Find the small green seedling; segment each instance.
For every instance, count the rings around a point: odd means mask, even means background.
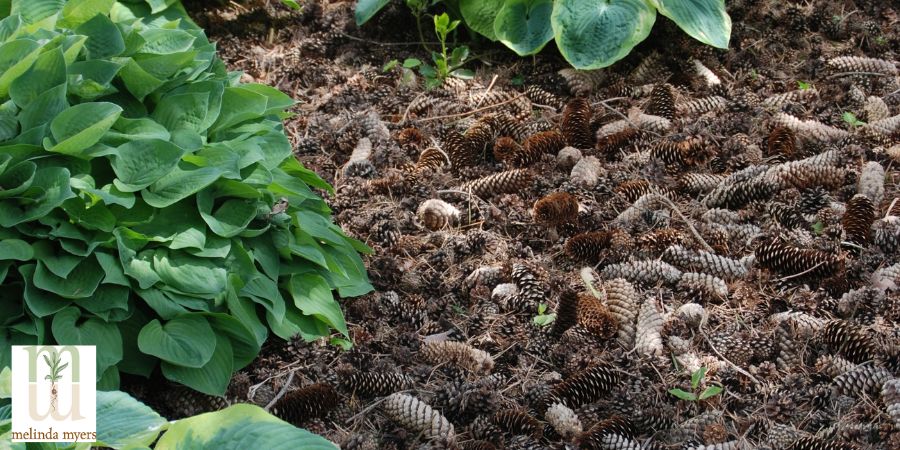
[[[552,323],[556,318],[556,313],[545,314],[548,308],[548,305],[544,303],[540,303],[538,309],[538,315],[533,318],[533,323],[538,326],[544,327]]]
[[[691,377],[691,388],[693,392],[688,392],[678,388],[675,388],[668,390],[670,394],[683,400],[690,401],[696,401],[705,400],[714,396],[722,392],[723,388],[715,385],[709,386],[699,394],[697,394],[697,390],[707,371],[707,367],[702,367],[694,372]]]
[[[800,90],[806,90],[810,89],[811,86],[810,83],[805,82],[803,81],[799,81],[798,79],[797,83]]]
[[[329,339],[329,344],[339,347],[345,351],[352,350],[353,344],[350,340],[338,337],[333,337]]]
[[[821,221],[816,221],[811,227],[815,234],[817,235],[821,235],[824,229],[824,223]]]
[[[841,117],[846,122],[853,127],[865,125],[866,123],[860,120],[851,112],[844,112]]]

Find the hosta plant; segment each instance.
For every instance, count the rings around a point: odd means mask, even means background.
[[[317,338],[337,332],[347,337],[347,328],[333,291],[342,296],[359,295],[371,290],[358,252],[369,251],[365,245],[344,235],[331,220],[329,208],[311,188],[330,190],[330,186],[295,160],[281,123],[293,100],[270,86],[239,83],[239,74],[227,72],[204,33],[187,19],[180,4],[161,0],[118,2],[111,0],[8,0],[0,4],[0,135],[0,366],[9,364],[9,345],[38,343],[97,346],[99,387],[115,389],[121,372],[146,376],[158,368],[165,377],[211,395],[223,393],[233,372],[253,360],[267,336]]]
[[[727,48],[731,31],[731,21],[725,9],[724,0],[498,0],[494,1],[474,0],[443,0],[448,9],[459,11],[468,28],[493,41],[499,41],[521,56],[537,53],[553,39],[561,53],[572,66],[579,69],[596,69],[608,66],[626,56],[634,46],[647,38],[656,19],[657,12],[674,21],[683,31],[701,42],[720,48]],[[358,0],[355,19],[360,26],[367,21],[390,0]]]

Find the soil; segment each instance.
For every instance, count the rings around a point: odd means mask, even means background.
[[[322,342],[269,340],[258,359],[236,375],[226,400],[206,397],[160,382],[122,382],[171,419],[245,400],[265,406],[282,393],[274,412],[349,449],[395,449],[688,448],[900,449],[900,387],[889,380],[900,375],[900,247],[900,170],[900,105],[900,11],[895,3],[869,0],[790,2],[739,0],[726,2],[734,25],[729,51],[716,50],[691,40],[661,15],[649,38],[613,67],[593,72],[571,71],[551,44],[535,58],[517,58],[501,46],[477,39],[472,45],[474,80],[449,79],[439,88],[426,90],[418,74],[385,63],[413,57],[428,61],[413,18],[397,0],[362,28],[353,23],[354,2],[305,1],[303,11],[294,13],[272,0],[213,5],[187,1],[190,13],[218,45],[222,58],[247,81],[266,83],[291,94],[299,103],[285,125],[300,161],[334,185],[337,194],[327,198],[341,227],[376,250],[364,259],[376,292],[342,301],[353,342],[350,351]],[[527,169],[525,176],[473,187],[464,183],[514,168]],[[669,392],[671,388],[697,394],[716,385],[723,391],[703,401],[684,400]],[[413,397],[433,408],[389,397],[394,390]],[[565,423],[557,417],[567,407],[578,417]],[[702,367],[707,371],[694,389],[690,376]],[[441,199],[444,204],[419,211],[428,199]],[[879,58],[877,63],[840,59],[849,56]]]

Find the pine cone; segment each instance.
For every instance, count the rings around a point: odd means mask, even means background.
[[[635,426],[628,420],[620,416],[613,416],[609,418],[598,422],[589,429],[579,435],[575,439],[575,443],[580,449],[601,450],[607,448],[604,443],[603,438],[608,435],[616,435],[628,438],[633,438],[637,436],[638,432]]]
[[[449,445],[455,445],[456,437],[454,427],[446,418],[422,401],[409,395],[396,393],[387,397],[382,406],[386,415],[392,420],[413,432],[422,433],[428,438],[438,440]]]
[[[492,416],[492,423],[503,431],[512,435],[526,435],[534,437],[536,439],[540,439],[543,432],[543,425],[535,418],[523,411],[516,409],[508,409],[499,411]]]
[[[579,206],[575,196],[567,192],[554,192],[536,201],[533,208],[533,216],[536,222],[556,225],[573,222],[577,219]]]
[[[779,156],[785,159],[792,159],[796,152],[796,135],[791,129],[781,126],[776,126],[770,133],[767,140],[767,157]]]
[[[663,325],[663,318],[656,305],[656,300],[651,297],[646,299],[641,306],[637,319],[635,343],[635,350],[640,354],[650,356],[660,356],[663,351],[663,346],[661,332]]]
[[[884,382],[882,387],[881,394],[882,399],[889,417],[892,419],[895,429],[900,429],[900,378],[895,378]]]
[[[443,148],[444,152],[448,155],[453,170],[456,171],[463,167],[476,165],[479,160],[479,153],[473,148],[469,144],[468,140],[461,134],[451,130],[446,132],[442,138]]]
[[[618,331],[618,326],[616,319],[602,303],[593,295],[586,293],[578,295],[578,324],[597,337],[604,340],[608,339],[616,335]]]
[[[553,388],[551,392],[551,398],[562,403],[576,407],[596,401],[608,394],[619,382],[618,374],[608,367],[602,366],[595,366],[575,374]]]
[[[625,263],[613,264],[608,266],[603,269],[602,274],[605,279],[624,278],[633,282],[652,286],[662,282],[668,284],[676,284],[681,278],[682,272],[678,269],[665,262],[657,260],[643,260]]]
[[[432,364],[439,364],[448,363],[465,369],[475,373],[489,373],[494,366],[494,362],[490,354],[482,350],[477,349],[467,344],[461,342],[445,341],[432,341],[425,344],[420,348],[419,356],[425,361]]]
[[[545,414],[545,418],[555,431],[564,438],[568,439],[581,433],[583,428],[580,420],[577,415],[573,410],[561,403],[555,403],[548,408]]]
[[[459,223],[460,215],[460,211],[454,206],[439,199],[429,199],[422,203],[417,210],[417,216],[424,226],[430,230],[435,231]]]
[[[528,188],[531,184],[533,179],[531,174],[528,170],[520,169],[515,169],[498,173],[469,182],[461,186],[458,190],[469,192],[477,196],[485,198],[489,198],[495,195],[518,193]]]
[[[612,236],[612,231],[595,231],[578,234],[568,239],[565,244],[565,253],[570,257],[577,260],[594,263],[600,259],[602,250],[609,248]]]
[[[844,56],[829,59],[827,64],[837,72],[864,72],[877,73],[885,75],[898,75],[898,70],[894,62],[876,58],[861,57],[853,56]]]
[[[637,318],[640,311],[638,295],[634,288],[629,282],[624,279],[619,278],[605,282],[604,285],[607,295],[607,302],[610,312],[617,321],[619,329],[617,339],[620,345],[626,349],[632,348],[635,339]]]
[[[874,342],[869,335],[863,334],[861,330],[854,325],[844,321],[834,320],[826,323],[820,332],[821,340],[834,352],[841,355],[853,363],[860,363],[871,360],[878,354],[877,348]]]
[[[593,112],[590,103],[584,98],[578,97],[571,100],[564,108],[560,125],[566,144],[579,149],[589,149],[594,148],[595,140],[591,132],[590,125]]]
[[[705,273],[725,279],[732,280],[744,277],[747,273],[747,268],[739,261],[707,252],[703,251],[694,252],[681,246],[672,246],[667,249],[662,256],[663,260],[683,270]]]
[[[763,267],[787,275],[796,275],[802,273],[809,278],[825,278],[844,270],[844,263],[840,258],[834,255],[810,249],[794,247],[778,240],[774,240],[761,246],[755,250],[756,262]]]
[[[525,139],[521,152],[514,153],[511,159],[514,165],[520,167],[529,165],[540,160],[544,155],[549,154],[556,155],[565,145],[565,141],[563,135],[556,131],[544,131],[532,135]]]
[[[563,107],[563,101],[556,95],[534,84],[527,86],[524,90],[524,94],[528,97],[531,102],[535,104],[549,106],[557,110]]]
[[[311,419],[324,417],[328,412],[337,407],[341,400],[338,394],[330,384],[318,383],[287,392],[282,398],[278,400],[272,408],[272,414],[298,427]]]
[[[514,163],[517,156],[522,154],[523,148],[513,138],[506,136],[501,136],[494,142],[493,153],[494,158],[498,161],[506,163]]]
[[[841,223],[845,233],[847,240],[862,247],[866,247],[870,241],[872,224],[875,219],[875,208],[873,202],[867,197],[861,194],[857,194],[846,203],[846,210]]]
[[[617,152],[624,150],[626,147],[640,137],[641,133],[637,128],[629,127],[622,130],[606,135],[598,137],[596,147],[601,153],[611,157],[615,156]]]
[[[372,397],[385,396],[395,392],[408,389],[414,385],[414,380],[409,376],[401,373],[379,372],[353,372],[344,382],[346,390],[362,397]]]
[[[564,332],[578,323],[579,315],[578,306],[579,308],[579,301],[578,297],[574,291],[570,289],[566,289],[560,295],[556,313],[557,316],[551,329],[551,335],[558,337],[562,336]]]
[[[667,84],[659,84],[654,87],[650,94],[650,100],[647,109],[647,114],[663,117],[669,120],[673,120],[675,115],[675,94],[674,89],[671,85]]]
[[[798,440],[789,446],[786,450],[858,450],[858,448],[854,445],[837,442],[828,442],[815,437],[805,437]]]

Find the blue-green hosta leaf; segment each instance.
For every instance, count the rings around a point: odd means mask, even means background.
[[[147,54],[158,54],[158,55],[184,52],[191,49],[196,38],[187,31],[174,29],[162,28],[148,28],[140,33],[144,40],[144,44],[140,47],[140,53]]]
[[[31,245],[25,241],[18,239],[6,239],[1,241],[0,242],[0,260],[9,260],[26,261],[32,259],[34,256],[34,252]]]
[[[266,96],[243,87],[229,87],[224,90],[222,101],[221,112],[217,120],[212,126],[210,131],[213,132],[231,127],[243,121],[248,120],[262,116],[265,112],[269,101]]]
[[[101,284],[92,297],[78,300],[77,303],[80,307],[107,322],[115,322],[126,319],[129,315],[128,308],[128,303],[131,296],[130,288],[123,286]]]
[[[170,131],[185,129],[200,132],[205,131],[204,125],[209,109],[209,92],[199,93],[167,94],[160,102],[152,113],[151,118],[165,127]]]
[[[216,190],[212,188],[207,188],[197,194],[197,205],[201,216],[212,232],[220,236],[228,238],[233,237],[244,231],[249,224],[257,216],[257,202],[251,199],[230,198],[220,202]]]
[[[79,307],[67,307],[54,315],[52,323],[52,332],[56,342],[62,345],[97,345],[97,373],[101,374],[108,368],[116,364],[121,360],[123,355],[122,340],[119,330],[115,325],[96,318],[90,318],[83,319]]]
[[[502,0],[487,1],[481,0],[460,0],[459,5],[460,12],[465,20],[466,26],[493,41],[497,41],[498,37],[496,33],[495,20],[504,3]]]
[[[76,32],[87,37],[85,45],[89,56],[92,60],[100,60],[119,55],[125,50],[125,44],[124,39],[118,27],[105,15],[102,14],[94,16],[77,27]]]
[[[45,267],[44,263],[38,262],[34,275],[34,285],[38,288],[55,294],[61,297],[74,299],[90,297],[98,287],[104,276],[103,270],[93,257],[88,257],[76,266],[65,278],[57,276]]]
[[[110,447],[118,449],[142,446],[148,446],[154,442],[161,431],[167,427],[168,421],[153,410],[124,392],[118,391],[98,391],[96,405],[97,445]]]
[[[44,216],[54,209],[58,207],[66,200],[74,196],[69,183],[69,171],[61,167],[47,167],[39,169],[35,172],[32,187],[38,196],[36,198],[32,198],[33,202],[22,207],[10,201],[0,201],[0,226],[10,227],[37,219]]]
[[[391,0],[359,0],[355,9],[355,21],[358,26],[363,24],[370,20],[374,15],[388,4]]]
[[[18,271],[25,281],[24,299],[29,311],[35,316],[39,318],[51,315],[73,304],[71,300],[60,297],[54,294],[35,287],[32,280],[35,272],[35,264],[27,264],[18,266]]]
[[[0,190],[0,199],[18,196],[29,188],[34,180],[37,169],[37,165],[31,161],[23,161],[13,166],[0,175],[0,186],[4,186],[4,190]]]
[[[160,439],[155,448],[159,450],[185,450],[197,448],[264,448],[268,450],[338,450],[337,446],[323,438],[303,429],[297,428],[273,416],[258,406],[249,404],[237,404],[220,411],[203,414],[174,422]]]
[[[293,298],[295,306],[305,315],[311,315],[324,322],[339,332],[349,337],[348,331],[339,304],[334,300],[330,286],[324,278],[316,274],[299,274],[291,277],[288,288]]]
[[[132,192],[141,190],[158,181],[170,173],[176,168],[184,153],[183,149],[164,140],[158,139],[147,139],[128,142],[118,147],[112,162],[112,168],[117,177],[114,181],[115,186],[122,192]]]
[[[36,40],[23,38],[10,41],[3,44],[0,48],[0,97],[6,97],[9,91],[10,85],[13,81],[19,78],[33,64],[40,54],[41,46]]]
[[[230,341],[233,352],[233,362],[234,370],[239,370],[252,362],[256,357],[261,347],[262,341],[258,340],[251,329],[240,320],[231,315],[222,313],[204,313],[210,324],[218,335],[227,337]]]
[[[726,11],[724,0],[651,0],[661,14],[671,19],[684,31],[692,37],[703,43],[722,49],[728,49],[732,25],[730,17]]]
[[[10,97],[21,107],[26,107],[43,93],[52,88],[66,83],[66,62],[62,49],[58,48],[44,52],[36,59],[33,65],[20,76],[14,79],[10,86]]]
[[[0,17],[6,16],[0,22],[0,44],[14,38],[25,31],[22,27],[23,23],[24,23],[20,15],[9,15],[4,13],[2,5],[0,8]],[[0,0],[0,6],[5,2],[8,7],[11,0]]]
[[[163,374],[167,379],[177,382],[208,395],[219,396],[224,395],[233,371],[233,353],[230,340],[226,337],[219,335],[214,336],[215,348],[211,358],[201,367],[197,368],[187,367],[163,361],[160,366]]]
[[[164,283],[177,290],[186,293],[204,296],[213,296],[224,291],[226,284],[226,269],[221,266],[221,262],[205,258],[198,258],[179,251],[169,251],[162,249],[157,249],[153,257],[153,266],[157,273]]]
[[[558,48],[567,61],[578,69],[596,69],[606,67],[626,56],[632,48],[648,36],[656,18],[656,10],[643,0],[559,0],[555,2],[551,22]]]
[[[62,27],[74,28],[99,15],[107,16],[115,0],[68,0],[62,9],[61,18],[57,24]]]
[[[198,314],[184,314],[169,320],[164,326],[156,318],[145,325],[138,336],[138,347],[142,352],[159,358],[170,363],[182,366],[197,368],[203,367],[214,355],[216,344],[216,336],[212,328],[204,317]]]
[[[49,147],[50,141],[45,140],[45,146],[47,150],[74,156],[78,156],[85,150],[97,143],[106,132],[116,121],[122,112],[122,108],[116,104],[104,102],[91,102],[73,106],[63,111],[54,118],[50,126],[51,132],[56,143]]]
[[[138,100],[142,100],[148,95],[164,84],[163,80],[144,69],[138,62],[133,59],[129,58],[119,74],[128,91]]]
[[[42,145],[45,137],[49,134],[47,129],[49,124],[54,118],[58,114],[66,109],[69,105],[66,98],[66,92],[67,84],[64,83],[48,89],[42,93],[27,105],[23,109],[19,116],[20,126],[25,132],[20,135],[17,140],[33,145]],[[27,139],[25,136],[30,132],[36,133]]]
[[[553,10],[553,0],[506,0],[497,15],[493,25],[496,36],[502,43],[522,56],[537,53],[554,37],[550,21],[551,14]]]

